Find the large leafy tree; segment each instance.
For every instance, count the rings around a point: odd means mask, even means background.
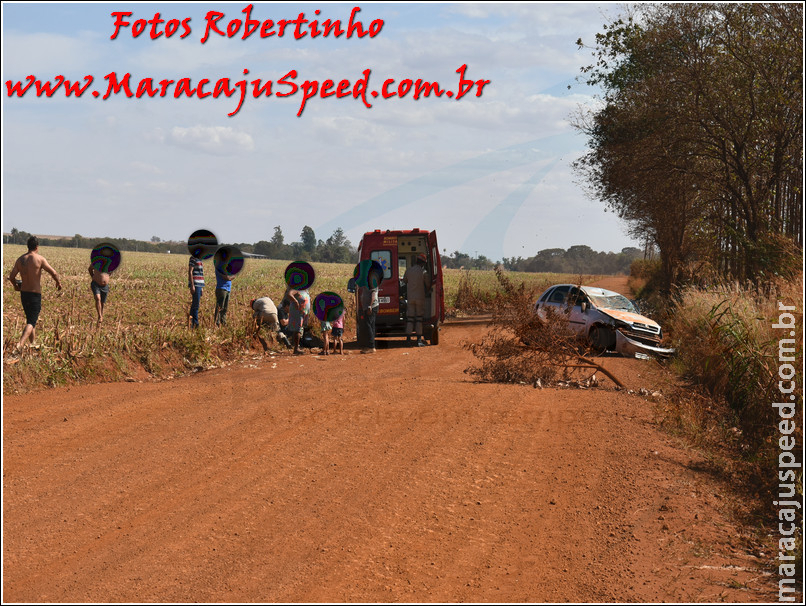
[[[305,251],[309,253],[313,253],[317,246],[317,241],[314,230],[309,226],[304,226],[300,235],[302,246]]]
[[[802,249],[802,6],[793,4],[643,4],[626,16],[603,27],[594,47],[595,64],[583,69],[589,83],[603,90],[601,107],[577,119],[577,127],[588,135],[591,151],[577,163],[595,195],[626,220],[633,235],[652,239],[660,249],[667,288],[680,278],[680,269],[691,259],[707,260],[720,272],[733,277],[758,279],[767,272],[784,269],[784,247]]]
[[[284,236],[280,225],[274,227],[274,233],[271,240],[271,244],[278,249],[284,246]]]

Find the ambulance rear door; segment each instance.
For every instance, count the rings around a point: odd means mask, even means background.
[[[384,270],[383,279],[378,292],[379,301],[378,320],[382,323],[387,320],[397,320],[399,316],[399,298],[398,265],[397,236],[387,233],[374,237],[368,247],[370,259],[378,262]]]
[[[441,259],[437,241],[436,232],[433,231],[428,234],[428,254],[429,260],[428,265],[430,270],[432,286],[432,294],[430,304],[430,312],[432,323],[436,324],[437,321],[444,322],[444,294]]]

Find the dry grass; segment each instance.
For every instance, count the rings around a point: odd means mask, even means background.
[[[734,412],[751,450],[760,451],[777,430],[777,411],[770,405],[782,397],[778,389],[779,339],[794,338],[797,353],[796,368],[801,368],[803,360],[802,278],[794,282],[779,282],[762,290],[735,285],[724,285],[708,289],[690,288],[683,290],[675,307],[671,330],[678,353],[676,363],[683,374],[707,389],[709,393],[728,402]],[[772,328],[779,316],[778,301],[797,306],[797,329],[793,338],[785,330]],[[798,375],[795,395],[802,404],[802,376]]]
[[[3,307],[4,392],[9,393],[73,383],[119,380],[135,376],[166,377],[222,364],[263,349],[250,333],[251,311],[247,304],[253,298],[268,296],[278,303],[285,289],[284,271],[289,261],[248,259],[245,268],[233,281],[226,327],[215,327],[213,319],[215,282],[212,261],[205,261],[206,286],[202,297],[200,313],[201,331],[189,331],[187,318],[190,302],[187,280],[187,253],[165,254],[125,252],[121,266],[113,273],[102,325],[98,326],[87,272],[90,250],[42,246],[40,251],[61,276],[63,291],[57,292],[49,276],[43,276],[43,307],[37,327],[39,350],[29,351],[19,360],[10,360],[7,355],[17,343],[24,327],[24,318],[18,294],[4,282]],[[355,329],[354,296],[346,291],[346,285],[353,272],[354,265],[314,263],[316,282],[310,291],[312,298],[321,291],[337,292],[345,302],[345,335],[348,340]],[[477,300],[491,302],[502,289],[493,272],[446,270],[443,276],[448,309],[455,304],[462,277],[472,282],[472,290]],[[23,245],[3,245],[3,277],[8,275],[17,257],[27,251]],[[561,277],[548,274],[517,274],[536,289],[557,281]],[[312,320],[313,335],[319,336],[319,321]]]
[[[449,314],[457,314],[493,313],[502,297],[506,296],[506,290],[498,278],[499,270],[493,271],[446,269],[443,276],[446,295],[445,303]],[[542,292],[552,285],[563,283],[588,283],[594,280],[596,276],[583,276],[568,274],[512,272],[506,271],[501,275],[506,275],[508,280],[518,282],[533,297],[532,304]]]
[[[63,289],[58,292],[49,276],[43,276],[43,308],[37,328],[39,350],[29,351],[17,362],[5,356],[14,348],[25,326],[18,293],[4,286],[3,307],[4,391],[19,391],[78,382],[117,380],[144,372],[161,378],[201,367],[215,366],[249,352],[257,345],[250,334],[251,316],[249,300],[267,295],[279,303],[285,289],[283,274],[287,261],[249,260],[243,272],[234,278],[226,327],[215,327],[213,319],[215,278],[211,261],[205,262],[206,287],[203,293],[200,314],[201,331],[193,331],[188,328],[190,297],[187,285],[187,254],[125,253],[122,265],[112,276],[102,324],[98,327],[94,302],[89,287],[89,250],[43,247],[39,250],[61,276]],[[311,290],[312,297],[324,290],[338,292],[346,303],[345,330],[354,329],[353,296],[346,292],[347,281],[352,275],[352,266],[341,264],[316,264],[316,282]],[[3,276],[8,275],[17,257],[26,251],[22,246],[4,245]],[[319,328],[318,320],[312,323],[315,334]]]
[[[696,385],[669,398],[662,412],[662,423],[719,457],[719,467],[731,477],[734,486],[755,500],[757,505],[753,514],[762,527],[768,523],[775,527],[777,509],[771,505],[779,491],[780,418],[772,403],[790,401],[789,394],[782,394],[779,387],[780,345],[781,339],[793,339],[795,352],[794,404],[796,411],[792,436],[796,443],[793,452],[801,452],[803,445],[803,284],[802,275],[789,282],[780,281],[760,288],[731,284],[721,284],[707,288],[688,288],[682,291],[673,312],[671,330],[678,353],[674,363],[678,372]],[[772,328],[779,320],[779,303],[796,307],[794,334],[787,328]],[[802,471],[798,471],[796,482],[798,498],[802,498]],[[802,536],[795,553],[799,568],[802,561]]]

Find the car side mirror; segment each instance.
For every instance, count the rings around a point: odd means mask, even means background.
[[[586,313],[586,312],[588,308],[588,304],[586,301],[582,301],[580,304],[581,309],[582,313]]]

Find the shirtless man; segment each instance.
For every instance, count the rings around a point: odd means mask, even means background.
[[[26,317],[26,326],[17,348],[20,352],[27,340],[34,344],[35,334],[35,328],[41,308],[41,274],[43,269],[52,276],[56,284],[57,289],[61,290],[60,278],[54,269],[50,266],[45,258],[38,254],[39,241],[35,236],[30,236],[27,242],[28,253],[18,258],[8,278],[16,291],[20,291],[22,304]],[[16,280],[17,274],[21,276],[21,283]]]
[[[103,312],[105,303],[109,290],[109,283],[110,277],[109,273],[99,270],[91,264],[88,269],[91,279],[90,287],[95,299],[96,310],[98,315],[98,323],[100,324],[103,319]]]

